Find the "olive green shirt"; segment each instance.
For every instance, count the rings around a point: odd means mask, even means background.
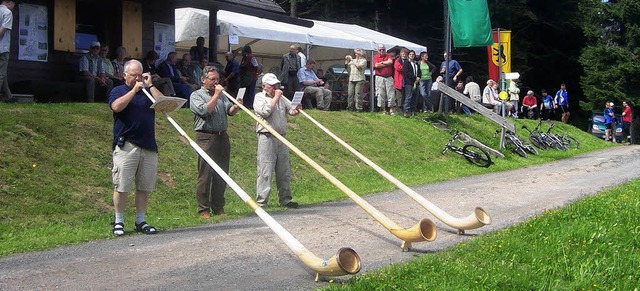
[[[216,105],[212,113],[208,113],[207,104],[211,99],[212,93],[203,87],[193,92],[190,97],[190,109],[194,116],[194,130],[199,131],[204,131],[217,132],[227,130],[228,124],[227,117],[230,107],[234,105],[229,101],[225,95],[221,94],[217,101]]]

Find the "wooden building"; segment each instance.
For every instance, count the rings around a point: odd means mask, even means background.
[[[34,94],[37,102],[84,101],[82,86],[75,80],[78,73],[78,60],[85,51],[80,48],[81,44],[76,42],[77,34],[97,36],[98,41],[109,46],[112,52],[119,46],[124,46],[132,58],[142,58],[146,52],[154,49],[154,23],[174,25],[174,12],[176,8],[192,7],[210,11],[210,27],[215,27],[216,20],[215,15],[218,10],[225,10],[308,26],[312,26],[311,22],[289,17],[281,7],[271,0],[104,0],[100,1],[88,0],[26,0],[19,1],[13,11],[14,17],[8,78],[13,93]],[[46,20],[38,24],[37,29],[46,30],[46,40],[37,44],[38,48],[47,52],[37,56],[33,56],[34,60],[19,60],[19,49],[25,55],[25,39],[20,37],[28,35],[29,31],[20,28],[29,25],[36,18],[25,14],[34,8],[46,11]],[[211,48],[216,46],[216,29],[210,29],[209,42]],[[210,60],[215,60],[215,49],[210,49]]]

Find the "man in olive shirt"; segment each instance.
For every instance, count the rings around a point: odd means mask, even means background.
[[[226,131],[228,126],[227,115],[232,116],[241,108],[223,96],[221,97],[224,87],[219,84],[220,76],[216,68],[212,66],[207,66],[203,69],[202,80],[202,87],[191,94],[190,99],[190,109],[194,114],[194,128],[196,132],[196,143],[227,173],[229,172],[230,154],[230,142]],[[199,156],[198,163],[198,176],[196,188],[196,196],[198,203],[198,211],[201,218],[210,218],[210,211],[217,215],[225,216],[224,208],[225,202],[224,195],[226,184],[222,178],[211,168],[203,158]]]

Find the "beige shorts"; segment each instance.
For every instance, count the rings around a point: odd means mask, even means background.
[[[115,191],[120,192],[131,192],[134,179],[135,177],[136,190],[141,191],[150,192],[155,190],[156,186],[158,156],[156,152],[143,149],[129,142],[125,142],[123,147],[116,146],[112,154],[113,158],[112,178]]]

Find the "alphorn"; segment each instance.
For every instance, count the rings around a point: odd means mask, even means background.
[[[224,172],[198,144],[194,142],[178,124],[174,119],[170,117],[166,111],[162,111],[167,119],[179,133],[182,138],[188,142],[201,157],[211,166],[245,203],[268,225],[305,265],[316,273],[315,280],[317,282],[320,276],[338,276],[358,273],[361,268],[360,258],[354,250],[348,247],[340,248],[336,254],[331,259],[327,260],[320,259],[307,249],[290,233],[257,204],[228,174]],[[147,90],[143,88],[144,92],[151,101],[155,103],[155,100]],[[155,108],[168,108],[164,106],[158,106]]]
[[[457,229],[459,234],[464,234],[464,230],[469,230],[478,228],[491,223],[491,219],[487,212],[480,207],[476,207],[473,213],[466,217],[462,218],[457,218],[450,215],[413,190],[390,174],[338,137],[312,117],[302,110],[299,111],[312,122],[344,147],[363,161],[377,172],[404,192],[415,201],[441,221],[449,226]]]
[[[402,241],[401,248],[404,250],[410,250],[412,242],[431,241],[435,240],[436,236],[436,228],[434,223],[428,219],[423,219],[411,228],[405,229],[400,226],[375,208],[359,196],[309,157],[272,128],[268,123],[261,118],[257,116],[225,91],[223,92],[232,102],[238,106],[266,129],[275,137],[284,144],[317,171],[330,182],[338,188],[366,212],[370,215],[378,222],[383,225],[386,229]],[[283,95],[281,98],[287,99]]]

